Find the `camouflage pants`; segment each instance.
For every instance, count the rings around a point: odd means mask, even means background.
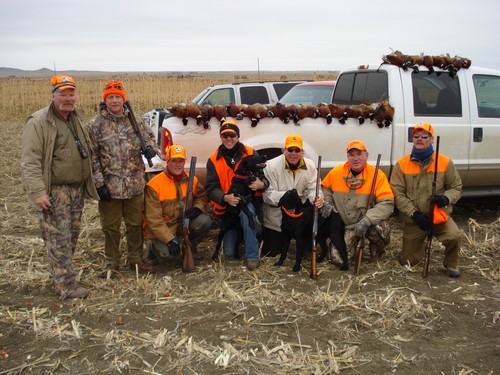
[[[373,257],[380,257],[384,254],[385,248],[390,242],[390,226],[386,221],[382,221],[378,224],[370,226],[366,234],[365,238],[369,243],[370,255]],[[346,230],[344,236],[347,247],[348,257],[350,261],[356,256],[356,246],[359,241],[354,229],[351,230]],[[340,255],[335,247],[332,246],[330,253],[332,263],[337,264],[341,264],[342,262]]]
[[[56,289],[62,292],[62,297],[76,287],[76,273],[73,267],[72,259],[80,233],[82,211],[84,201],[83,186],[53,185],[51,188],[50,199],[52,206],[50,210],[44,210],[39,213],[39,222],[48,257],[49,270],[55,285]]]

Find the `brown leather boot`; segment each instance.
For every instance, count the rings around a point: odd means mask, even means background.
[[[153,266],[149,264],[141,262],[142,263],[131,263],[130,266],[130,270],[135,271],[137,266],[138,271],[141,273],[154,273],[155,271]]]

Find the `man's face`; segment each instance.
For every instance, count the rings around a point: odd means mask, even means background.
[[[222,144],[228,149],[232,149],[238,142],[239,138],[236,132],[226,132],[220,135]]]
[[[285,148],[283,152],[288,163],[292,165],[296,165],[299,162],[303,155],[303,150],[298,147],[295,146],[291,147]]]
[[[118,116],[123,114],[123,107],[124,101],[121,95],[115,94],[111,94],[106,97],[105,103],[109,112],[113,114]]]
[[[433,137],[427,131],[423,130],[419,130],[419,131],[413,134],[413,144],[416,150],[419,151],[424,151],[428,149],[432,144],[433,140]]]
[[[347,158],[350,164],[350,168],[355,172],[360,172],[364,169],[368,159],[368,152],[363,150],[356,149],[352,149],[347,152]]]
[[[172,175],[176,175],[177,176],[183,173],[186,159],[181,158],[174,158],[169,160],[167,163],[167,168],[168,172]]]
[[[64,113],[68,113],[74,110],[74,106],[77,99],[76,94],[76,90],[69,88],[64,90],[56,90],[52,95],[52,100],[56,109],[60,112]]]

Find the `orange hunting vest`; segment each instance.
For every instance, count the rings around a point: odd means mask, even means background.
[[[234,170],[229,167],[226,162],[224,156],[217,159],[218,149],[209,157],[213,164],[217,173],[222,191],[226,193],[228,192],[231,185],[234,172],[238,167],[241,161],[241,159],[234,165]],[[222,215],[225,213],[226,207],[219,204],[211,200],[210,202],[213,212],[217,215]],[[245,146],[245,150],[242,154],[242,158],[243,157],[254,154],[254,149],[248,146]]]

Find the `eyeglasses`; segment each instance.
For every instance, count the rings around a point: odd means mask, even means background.
[[[234,132],[228,132],[230,133],[225,133],[221,134],[221,137],[224,138],[229,138],[233,139],[238,135]]]
[[[296,147],[289,147],[291,148],[287,148],[287,151],[290,153],[297,153],[301,152],[301,149]]]
[[[430,135],[426,133],[422,134],[413,134],[413,138],[416,139],[423,138],[421,139],[426,139],[430,138]]]

